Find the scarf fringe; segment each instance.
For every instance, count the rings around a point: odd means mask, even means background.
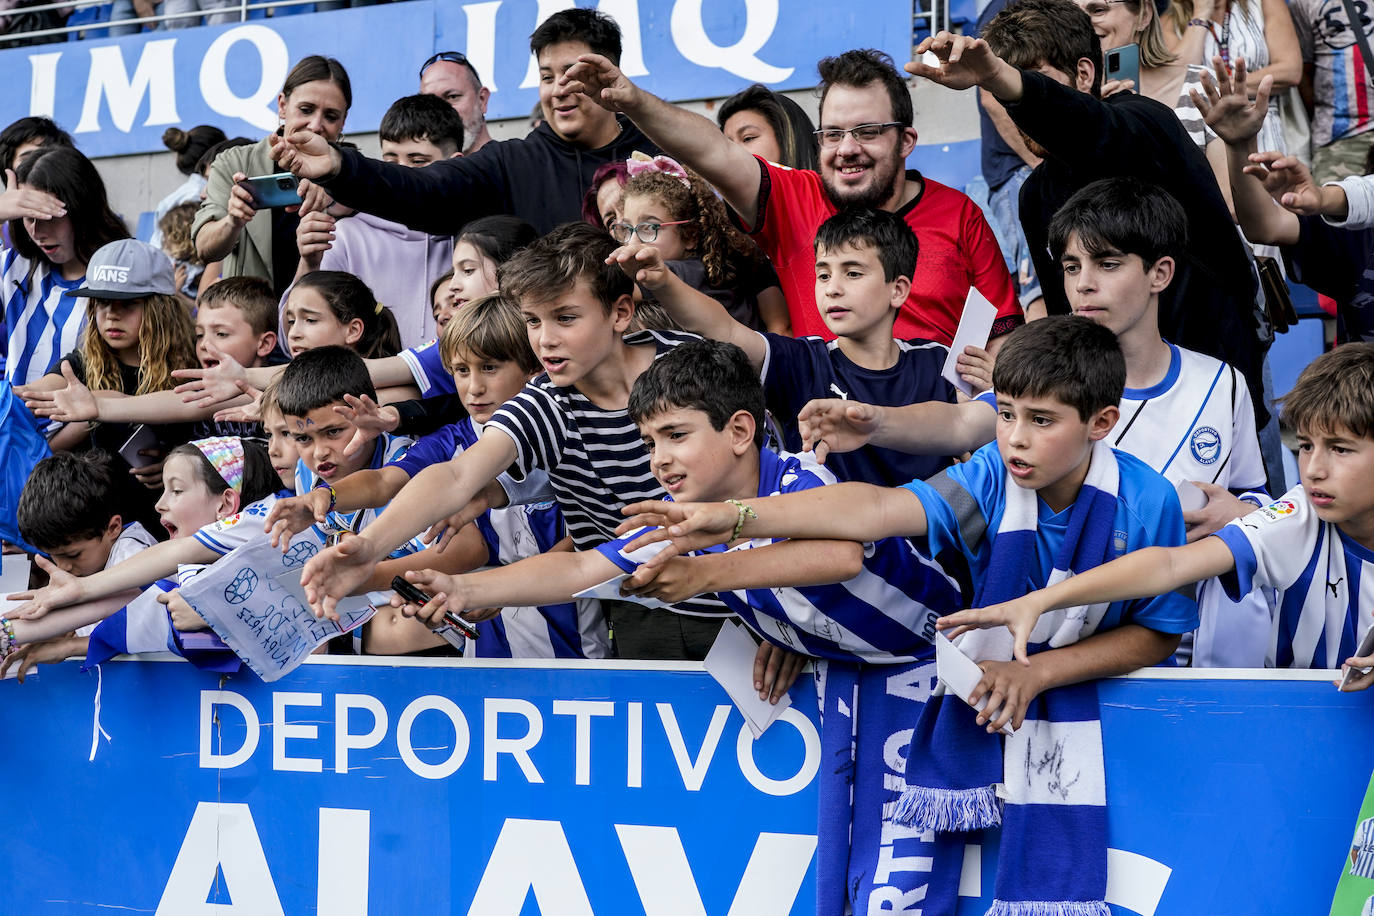
[[[963,789],[946,789],[923,786],[908,786],[897,802],[891,819],[900,825],[941,832],[966,832],[1000,825],[1002,818],[1002,808],[993,788],[989,786]]]
[[[1111,916],[1111,912],[1105,901],[1008,901],[995,899],[992,905],[986,912],[985,916]]]

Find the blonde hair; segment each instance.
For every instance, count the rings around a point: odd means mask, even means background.
[[[523,319],[519,310],[513,302],[498,291],[474,299],[458,311],[445,327],[439,340],[440,354],[445,366],[451,370],[463,353],[486,359],[516,362],[524,372],[532,374],[540,370],[541,364],[531,348]]]
[[[1164,38],[1160,17],[1152,0],[1125,0],[1125,4],[1137,17],[1138,23],[1143,10],[1148,9],[1149,21],[1135,31],[1135,39],[1139,46],[1139,60],[1142,69],[1154,69],[1174,62],[1178,59],[1176,55],[1170,52]],[[1104,54],[1111,49],[1102,48]]]
[[[154,294],[141,298],[143,308],[137,344],[139,360],[138,376],[139,383],[134,395],[171,389],[177,383],[170,374],[174,369],[194,368],[198,363],[195,353],[194,328],[185,307],[172,295]],[[81,342],[81,350],[85,371],[85,385],[92,390],[122,390],[121,365],[114,351],[100,334],[95,316],[98,298],[87,299],[87,319]],[[124,305],[141,300],[124,300]]]
[[[1180,38],[1185,34],[1188,24],[1195,16],[1195,5],[1193,0],[1170,0],[1163,16],[1168,19],[1175,37]],[[1248,0],[1227,0],[1227,4],[1243,12],[1247,10]],[[1210,67],[1210,61],[1204,61],[1204,66]]]

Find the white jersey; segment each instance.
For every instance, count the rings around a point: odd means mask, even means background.
[[[1365,818],[1357,827],[1352,843],[1350,858],[1349,873],[1363,878],[1374,879],[1374,818]]]
[[[157,539],[138,522],[134,522],[125,526],[112,546],[106,562],[103,568],[107,570],[143,550],[156,544]],[[88,636],[95,628],[97,624],[90,624],[76,629],[75,634],[79,637]]]
[[[1121,417],[1108,439],[1112,445],[1143,460],[1175,485],[1183,481],[1201,481],[1223,486],[1237,495],[1253,494],[1256,505],[1267,504],[1266,475],[1256,433],[1252,402],[1243,377],[1228,365],[1212,357],[1170,344],[1171,363],[1164,379],[1150,388],[1125,390],[1120,405]],[[1271,596],[1258,588],[1233,603],[1214,579],[1198,584],[1199,630],[1179,654],[1186,658],[1190,648],[1193,667],[1262,667],[1268,647],[1272,612]]]

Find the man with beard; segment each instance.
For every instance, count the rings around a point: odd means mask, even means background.
[[[1257,282],[1242,239],[1231,218],[1210,167],[1171,109],[1133,91],[1100,98],[1102,54],[1090,18],[1071,0],[1017,0],[996,16],[978,40],[943,32],[918,46],[918,55],[929,49],[941,61],[937,67],[914,60],[906,70],[956,90],[976,86],[996,97],[1025,136],[1030,150],[1043,159],[1021,189],[1020,216],[1050,315],[1069,312],[1061,267],[1049,254],[1048,227],[1052,216],[1077,190],[1099,179],[1126,175],[1159,186],[1184,205],[1189,218],[1187,251],[1179,262],[1175,282],[1160,296],[1159,319],[1161,335],[1168,341],[1227,362],[1245,374],[1261,431],[1269,420],[1262,389],[1262,367],[1268,344],[1268,327],[1257,315]],[[1273,481],[1281,473],[1266,452],[1266,465]]]
[[[831,337],[816,308],[814,242],[818,226],[844,207],[870,207],[896,212],[913,228],[919,247],[915,280],[894,328],[895,338],[924,338],[950,345],[971,285],[998,307],[993,337],[1008,333],[1024,321],[1015,290],[992,231],[979,208],[963,194],[902,167],[917,142],[910,92],[888,55],[872,50],[855,50],[820,61],[820,173],[788,169],[756,157],[730,141],[707,119],[669,104],[632,84],[608,58],[586,55],[560,80],[560,92],[581,92],[608,109],[625,113],[653,142],[713,184],[772,261],[786,294],[794,335]]]
[[[420,68],[420,93],[438,97],[455,110],[462,120],[466,143],[461,152],[468,156],[492,140],[485,119],[490,91],[483,86],[475,68],[465,55],[458,52],[444,51],[431,56]]]

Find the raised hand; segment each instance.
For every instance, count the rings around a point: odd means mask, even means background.
[[[903,66],[907,72],[930,80],[951,89],[960,90],[983,84],[997,77],[1001,67],[1005,66],[984,40],[942,31],[923,40],[915,49],[916,59]],[[932,66],[923,62],[920,57],[928,52],[933,53],[939,61],[939,66]]]
[[[308,130],[299,130],[284,138],[273,135],[269,137],[272,157],[283,170],[288,171],[300,178],[311,179],[327,179],[337,174],[342,162],[341,154],[323,137]]]
[[[198,407],[207,408],[234,398],[243,393],[238,384],[247,381],[246,370],[236,359],[220,350],[207,340],[205,344],[207,354],[218,361],[214,366],[198,369],[179,369],[172,372],[174,378],[191,380],[177,386],[174,391],[181,396],[184,402]]]
[[[301,582],[312,610],[317,617],[338,621],[337,605],[340,600],[352,594],[368,581],[380,557],[376,553],[370,542],[360,536],[348,534],[338,544],[321,551],[308,561],[302,573]]]
[[[264,531],[270,533],[272,546],[278,547],[285,553],[289,548],[294,535],[305,530],[315,524],[325,522],[329,506],[329,491],[323,488],[315,488],[302,495],[277,500],[273,505],[264,523]]]
[[[881,408],[863,403],[838,399],[814,399],[806,404],[798,415],[798,426],[804,449],[814,451],[818,461],[823,463],[830,453],[853,451],[869,443],[873,434],[880,428],[882,416]]]
[[[1226,143],[1236,145],[1245,143],[1258,134],[1268,110],[1268,101],[1273,81],[1272,76],[1266,76],[1261,82],[1255,99],[1251,102],[1246,86],[1246,67],[1243,58],[1237,58],[1233,74],[1229,72],[1223,59],[1218,56],[1212,60],[1214,73],[1205,71],[1202,75],[1203,94],[1189,90],[1193,103],[1202,114],[1207,125]]]
[[[59,199],[50,193],[32,188],[20,187],[15,172],[11,169],[5,169],[5,191],[0,194],[0,220],[5,220],[29,218],[43,220],[62,217],[67,214],[66,205]]]
[[[606,260],[606,264],[617,264],[623,272],[638,284],[650,290],[661,289],[668,281],[670,274],[657,248],[651,245],[645,245],[632,236],[629,242],[616,249]]]
[[[559,94],[583,93],[606,110],[630,112],[634,107],[640,90],[606,57],[594,54],[582,55],[559,79],[555,91]]]
[[[1299,215],[1320,215],[1323,211],[1322,187],[1314,180],[1309,170],[1299,159],[1273,151],[1254,153],[1249,156],[1250,164],[1244,167],[1243,172],[1260,180],[1269,194],[1284,208]]]
[[[346,394],[344,398],[345,405],[334,407],[335,412],[351,422],[355,427],[354,433],[344,450],[345,456],[354,457],[380,434],[393,432],[399,425],[400,419],[398,410],[392,406],[380,407],[372,398],[365,395],[361,397]]]

